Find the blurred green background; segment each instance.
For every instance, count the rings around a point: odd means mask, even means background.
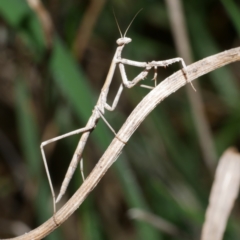
[[[176,50],[169,19],[169,13],[165,1],[155,0],[142,0],[136,1],[118,0],[66,1],[54,0],[42,1],[44,9],[33,10],[25,0],[0,0],[0,184],[0,238],[12,237],[23,233],[40,225],[52,215],[52,199],[39,148],[41,142],[56,136],[85,126],[95,104],[108,71],[116,46],[116,40],[120,37],[111,8],[114,8],[120,27],[124,32],[137,10],[144,8],[130,27],[127,35],[133,41],[125,47],[122,57],[138,61],[164,60],[179,56]],[[235,63],[200,78],[197,90],[202,95],[203,109],[213,144],[211,164],[208,164],[196,130],[192,106],[189,101],[189,95],[184,87],[161,103],[142,124],[125,147],[121,156],[107,173],[77,212],[58,229],[46,238],[50,240],[73,239],[93,240],[109,239],[113,240],[128,239],[150,240],[161,239],[198,239],[200,234],[213,178],[213,171],[222,152],[229,146],[240,146],[240,103],[239,84],[240,72],[239,63]],[[240,45],[240,2],[231,0],[214,1],[198,0],[192,1],[184,0],[182,3],[193,60],[194,61]],[[45,147],[50,171],[56,194],[58,193],[67,168],[80,136],[73,136]],[[83,155],[86,176],[90,172],[114,136],[101,119],[88,142]],[[115,111],[105,113],[106,117],[115,130],[119,129],[129,114],[150,90],[137,87],[125,90]],[[226,230],[225,239],[239,239],[239,199]],[[67,192],[57,208],[64,204],[82,183],[80,171],[76,171]],[[121,81],[120,73],[117,69],[107,102],[112,102]],[[180,68],[179,63],[158,71],[159,82]],[[138,219],[136,209],[155,215],[156,219],[152,222],[146,217]],[[45,23],[51,22],[53,26],[43,25],[39,19],[46,10],[50,17]],[[130,79],[137,75],[139,69],[127,66],[127,73]],[[153,85],[151,72],[143,84]]]

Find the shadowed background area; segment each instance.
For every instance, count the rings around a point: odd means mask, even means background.
[[[132,40],[124,49],[121,57],[138,61],[164,60],[182,56],[187,64],[217,53],[240,45],[240,4],[233,0],[209,1],[182,1],[182,5],[172,5],[173,1],[141,0],[137,1],[117,0],[66,1],[54,0],[45,1],[19,0],[0,1],[0,178],[0,238],[13,237],[37,227],[52,215],[52,199],[40,152],[40,145],[43,141],[76,129],[84,127],[91,114],[104,82],[116,48],[116,41],[120,36],[113,14],[113,7],[121,29],[125,31],[133,17],[139,9],[143,8],[132,24],[127,34]],[[60,227],[45,239],[70,239],[97,240],[146,239],[150,240],[163,239],[197,239],[200,235],[215,170],[220,155],[230,146],[240,147],[240,110],[239,105],[240,63],[235,63],[211,73],[194,82],[197,93],[188,85],[162,102],[144,122],[129,141],[122,154],[77,212]],[[45,147],[49,168],[56,194],[57,195],[80,136],[76,135],[51,144]],[[114,136],[101,119],[92,133],[83,154],[85,178],[92,169]],[[125,89],[114,112],[106,112],[105,116],[117,132],[129,114],[143,97],[150,91],[138,85],[131,89]],[[240,235],[239,224],[239,200],[237,200],[224,239],[238,239]],[[66,193],[57,207],[61,207],[82,183],[80,171],[78,168]],[[158,68],[158,83],[182,67],[178,62],[166,68]],[[117,67],[107,102],[111,104],[121,82],[121,77]],[[131,81],[142,69],[126,66],[127,75]],[[153,85],[152,71],[144,81],[145,85]]]

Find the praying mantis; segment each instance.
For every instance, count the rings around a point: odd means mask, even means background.
[[[85,127],[78,129],[54,138],[48,140],[41,143],[40,147],[43,160],[45,168],[51,191],[53,202],[53,206],[54,214],[56,211],[56,204],[60,201],[62,197],[65,193],[71,179],[80,161],[80,166],[82,175],[84,180],[82,161],[82,154],[86,144],[91,132],[93,131],[101,117],[115,135],[118,140],[124,143],[117,135],[113,128],[110,125],[104,117],[105,109],[109,111],[114,111],[119,101],[122,92],[124,87],[129,88],[133,87],[146,77],[151,69],[154,68],[155,73],[154,74],[153,80],[155,80],[155,85],[156,87],[157,71],[157,67],[165,67],[176,62],[181,62],[183,69],[184,74],[187,76],[186,66],[184,60],[179,57],[163,61],[141,62],[125,59],[121,57],[122,51],[125,46],[133,40],[130,38],[126,37],[127,32],[133,21],[137,15],[141,10],[137,12],[137,13],[132,20],[123,35],[117,22],[117,24],[121,37],[116,41],[117,45],[118,45],[112,60],[106,79],[102,88],[97,102],[87,123]],[[82,133],[82,135],[70,163],[61,187],[58,197],[56,199],[51,179],[44,150],[44,146],[64,138]],[[113,76],[117,66],[119,67],[120,73],[122,78],[122,82],[119,88],[111,106],[107,103],[107,99],[109,91],[110,86],[113,79]],[[127,77],[124,65],[128,65],[143,68],[145,69],[137,75],[133,80],[129,81]],[[143,87],[152,89],[153,87],[141,85]]]

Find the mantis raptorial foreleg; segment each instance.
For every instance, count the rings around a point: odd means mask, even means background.
[[[111,111],[115,110],[116,106],[118,102],[123,89],[123,85],[128,88],[130,88],[134,86],[140,81],[142,80],[147,76],[148,72],[151,68],[152,67],[148,67],[146,62],[139,62],[135,61],[127,60],[128,63],[127,64],[130,65],[134,66],[141,67],[145,68],[145,70],[139,73],[133,80],[129,81],[126,75],[125,68],[123,63],[125,63],[126,64],[126,59],[118,59],[117,62],[119,63],[119,67],[123,83],[121,84],[117,93],[114,99],[112,106],[111,106],[108,104],[106,102],[104,107],[108,110]]]
[[[116,95],[113,101],[112,106],[111,106],[106,102],[104,106],[108,111],[114,111],[117,105],[120,98],[121,94],[123,90],[123,86],[121,83],[120,86]]]
[[[144,79],[147,75],[149,71],[152,68],[150,67],[146,67],[146,69],[139,74],[131,81],[128,81],[128,79],[126,75],[124,64],[120,63],[119,64],[119,68],[121,73],[122,79],[124,86],[128,88],[132,88],[134,86],[140,81]],[[137,65],[132,65],[135,66]],[[146,64],[147,66],[147,63]]]

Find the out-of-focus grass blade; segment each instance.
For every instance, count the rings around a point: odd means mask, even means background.
[[[222,240],[223,236],[229,216],[234,204],[238,194],[240,185],[240,154],[233,148],[228,148],[223,154],[220,160],[217,168],[214,182],[212,188],[209,200],[209,204],[206,213],[206,218],[203,227],[202,233],[201,240],[207,240],[211,238],[211,240]]]
[[[119,160],[115,163],[114,168],[115,169],[122,184],[122,186],[124,190],[125,196],[130,208],[134,206],[137,208],[142,209],[148,211],[150,209],[147,204],[140,188],[136,180],[136,178],[129,165],[126,157],[123,153]],[[134,221],[135,225],[137,229],[138,236],[137,239],[150,239],[152,240],[157,239],[161,239],[159,234],[154,227],[148,224],[144,223],[140,221]]]
[[[226,147],[230,145],[238,138],[239,134],[239,124],[240,115],[239,111],[234,111],[232,115],[228,118],[226,124],[222,128],[218,134],[216,138],[216,143],[219,152],[223,150],[221,149],[226,149]],[[227,1],[225,0],[221,0],[221,1],[225,8],[235,27],[236,31],[237,31],[239,36],[240,36],[240,11],[238,7],[235,3],[235,2],[231,0]]]
[[[238,138],[240,133],[239,125],[240,117],[240,113],[236,111],[236,112],[231,115],[224,124],[224,125],[218,132],[215,137],[216,147],[218,153],[221,153],[223,149],[225,149],[229,146],[233,144]]]
[[[128,215],[133,219],[138,219],[138,220],[147,222],[154,226],[162,232],[167,234],[171,236],[179,236],[181,233],[180,229],[178,229],[175,225],[161,217],[149,212],[143,211],[144,210],[133,208],[135,209],[131,209],[128,211]]]
[[[39,169],[39,162],[41,159],[39,158],[38,135],[37,127],[36,127],[32,112],[31,111],[31,102],[29,94],[27,91],[26,86],[21,80],[16,80],[15,90],[16,96],[16,108],[18,123],[19,135],[26,160],[30,170],[31,177],[36,177],[38,178],[40,174]]]
[[[100,240],[105,238],[103,236],[102,238],[101,229],[102,231],[100,224],[101,226],[97,212],[92,200],[91,196],[83,203],[81,211],[82,215],[82,220],[83,226],[78,226],[85,230],[83,239],[93,239]]]
[[[21,24],[23,20],[29,13],[28,5],[27,5],[26,1],[20,0],[8,0],[6,1],[0,1],[0,11],[1,13],[8,22],[10,24],[14,27],[16,28],[20,26],[18,25]]]
[[[203,215],[201,211],[201,201],[203,190],[196,180],[196,175],[198,175],[198,168],[199,162],[195,162],[199,157],[199,155],[195,153],[195,149],[194,144],[188,144],[190,141],[184,141],[178,136],[177,131],[175,131],[168,117],[169,117],[165,109],[167,102],[162,102],[143,123],[143,127],[147,133],[147,136],[154,136],[154,139],[148,139],[148,137],[143,137],[143,143],[139,143],[139,137],[133,137],[128,144],[129,148],[133,149],[131,157],[136,159],[136,168],[142,165],[143,172],[145,170],[145,175],[149,173],[153,175],[148,177],[144,176],[144,183],[148,186],[147,191],[152,191],[152,197],[149,199],[157,199],[158,203],[166,209],[168,204],[170,209],[174,209],[171,206],[172,202],[163,201],[161,193],[163,188],[153,188],[154,176],[157,173],[157,168],[161,169],[160,171],[164,173],[165,178],[158,178],[158,181],[165,183],[165,190],[169,196],[174,197],[174,199],[181,209],[185,210],[184,214],[189,216],[194,223],[200,218],[202,219]],[[162,142],[168,155],[172,161],[166,169],[166,162],[170,159],[165,159],[161,154],[159,147],[157,149],[153,146]],[[137,142],[141,145],[146,146],[147,150],[147,153],[138,147]],[[129,94],[129,98],[135,103],[135,97]],[[149,159],[156,159],[156,163],[150,162]],[[182,215],[184,213],[181,212],[178,214]],[[175,180],[177,184],[173,184]],[[177,208],[175,212],[179,212]],[[198,191],[193,190],[198,188]],[[179,189],[181,185],[182,190]]]
[[[61,91],[68,100],[79,118],[85,121],[88,119],[91,114],[91,110],[93,109],[95,103],[95,99],[94,94],[90,89],[90,87],[87,83],[87,79],[82,71],[78,67],[76,62],[73,58],[70,53],[63,44],[60,39],[56,38],[54,44],[50,63],[49,67],[53,77],[55,81],[56,86],[60,88]]]
[[[221,0],[221,1],[225,8],[233,23],[237,31],[239,36],[240,36],[240,13],[239,6],[236,5],[234,1],[230,0]]]
[[[190,29],[190,31],[193,41],[193,46],[195,51],[199,57],[203,58],[212,54],[215,54],[219,52],[218,48],[212,37],[207,30],[208,29],[205,23],[205,20],[202,15],[201,10],[197,11],[194,8],[189,9],[187,17]],[[229,107],[238,108],[236,106],[239,102],[239,94],[238,89],[234,81],[233,82],[234,77],[232,73],[225,67],[209,73],[210,78],[218,91],[220,96]]]
[[[196,157],[194,157],[194,152],[193,148],[182,141],[176,133],[176,132],[168,119],[168,117],[165,110],[164,112],[164,106],[159,106],[158,110],[153,112],[150,117],[153,121],[155,128],[159,133],[166,147],[168,152],[172,159],[175,165],[180,171],[188,181],[195,188],[194,184],[196,184],[194,180],[195,179],[196,163],[192,160]],[[184,165],[183,162],[183,158],[184,160]]]
[[[37,17],[30,9],[26,1],[20,0],[10,0],[6,1],[0,1],[0,13],[7,21],[10,25],[16,29],[18,29],[19,33],[24,41],[35,55],[36,59],[40,59],[42,55],[44,52],[44,47],[45,45],[43,32],[40,24]]]
[[[17,79],[15,85],[16,103],[15,101],[16,106],[17,122],[18,126],[20,142],[21,142],[26,162],[28,167],[28,171],[31,176],[31,179],[34,179],[39,186],[39,188],[35,197],[35,207],[37,212],[38,222],[41,223],[47,220],[51,211],[50,208],[46,208],[46,203],[49,203],[49,188],[47,185],[46,181],[42,180],[42,175],[40,169],[43,169],[42,161],[40,157],[39,141],[38,136],[39,136],[37,128],[35,124],[33,113],[31,109],[31,100],[28,92],[26,86],[23,81]],[[51,239],[61,239],[61,237],[58,231],[57,231],[48,238]]]
[[[20,29],[20,34],[25,43],[34,55],[36,61],[39,61],[43,55],[45,51],[46,42],[45,41],[42,28],[37,17],[36,16],[32,11],[30,11],[27,17],[26,24],[21,28]]]
[[[152,197],[151,200],[151,204],[154,205],[155,213],[167,218],[175,222],[181,222],[181,219],[185,219],[187,221],[191,222],[192,227],[196,226],[196,225],[200,226],[204,217],[202,210],[202,208],[199,204],[199,202],[196,202],[196,197],[188,186],[187,184],[185,187],[185,182],[177,174],[177,178],[171,177],[175,175],[171,174],[169,178],[173,179],[164,179],[161,181],[155,177],[150,178],[149,183],[150,188]],[[153,196],[156,195],[156,197]]]

